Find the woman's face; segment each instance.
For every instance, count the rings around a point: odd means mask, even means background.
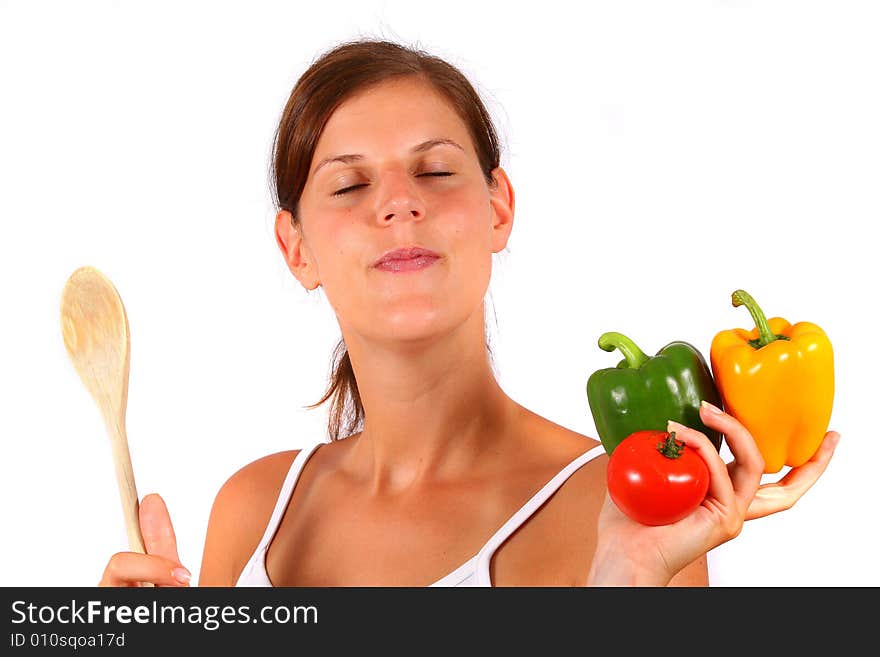
[[[481,305],[490,280],[493,253],[504,249],[513,224],[513,191],[503,170],[496,168],[497,189],[490,188],[482,172],[466,126],[445,99],[422,81],[406,78],[381,83],[345,101],[331,116],[316,146],[308,178],[300,200],[300,231],[289,230],[289,239],[278,238],[291,269],[306,288],[321,284],[347,339],[351,330],[374,340],[418,340],[447,332],[483,310]],[[427,267],[405,271],[395,271],[374,266],[387,251],[412,246],[427,248],[440,256]],[[291,216],[279,214],[279,231]]]

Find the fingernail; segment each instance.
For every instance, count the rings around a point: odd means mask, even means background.
[[[720,409],[707,401],[701,400],[701,405],[709,411],[715,414],[720,414],[722,413],[721,409]]]
[[[180,566],[176,567],[172,570],[172,575],[176,580],[182,584],[188,585],[191,579],[191,573],[184,567]]]
[[[667,420],[667,432],[678,431],[683,428],[685,428],[685,426],[677,422],[672,420]]]

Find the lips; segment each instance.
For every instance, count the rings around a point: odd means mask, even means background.
[[[405,247],[392,250],[387,252],[373,264],[375,268],[379,266],[398,261],[406,261],[420,259],[438,259],[440,255],[428,249],[421,247]]]

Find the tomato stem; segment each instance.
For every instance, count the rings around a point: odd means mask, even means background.
[[[658,442],[656,447],[663,456],[673,459],[679,458],[683,452],[685,445],[683,441],[676,439],[674,430],[668,434],[665,439]]]

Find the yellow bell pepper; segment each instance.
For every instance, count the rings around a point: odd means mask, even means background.
[[[746,305],[756,325],[751,331],[737,328],[718,332],[713,338],[710,349],[710,360],[716,384],[726,411],[735,417],[749,430],[765,460],[765,473],[777,473],[784,465],[796,467],[808,461],[817,450],[824,437],[830,421],[834,391],[834,373],[832,345],[824,330],[815,324],[803,321],[793,324],[780,317],[767,319],[753,298],[743,290],[736,290],[732,295],[733,306]]]

